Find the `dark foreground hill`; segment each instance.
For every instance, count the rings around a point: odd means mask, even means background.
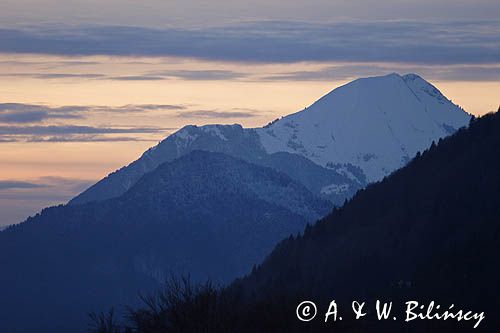
[[[402,169],[357,194],[352,200],[313,226],[307,227],[303,235],[296,238],[291,237],[279,244],[267,259],[247,277],[237,281],[228,289],[219,291],[209,287],[202,288],[193,294],[180,292],[175,288],[168,289],[163,298],[156,299],[156,305],[166,305],[165,308],[148,308],[132,312],[131,325],[141,332],[287,332],[295,331],[368,332],[440,332],[475,331],[500,332],[500,269],[498,257],[500,250],[500,113],[495,113],[473,121],[468,129],[463,129],[421,154]],[[432,300],[441,305],[441,313],[453,304],[455,311],[462,309],[485,313],[485,319],[473,330],[476,321],[436,320],[416,320],[405,323],[404,302],[413,300],[426,305]],[[318,317],[310,322],[299,322],[296,317],[295,308],[302,300],[314,300],[318,306]],[[377,299],[394,303],[393,313],[397,320],[376,321],[374,304]],[[344,320],[340,322],[324,324],[324,316],[328,304],[334,298],[337,302]],[[366,301],[371,310],[365,320],[354,321],[350,305],[352,300]]]
[[[261,267],[245,279],[235,284],[247,294],[260,296],[269,294],[302,295],[326,301],[328,297],[346,302],[352,299],[387,299],[401,305],[408,300],[417,300],[424,304],[434,300],[444,307],[453,304],[458,309],[485,311],[488,316],[482,327],[491,332],[499,330],[500,282],[499,256],[500,250],[500,114],[496,113],[475,121],[468,130],[461,130],[454,136],[441,142],[413,160],[408,166],[396,172],[386,179],[358,193],[354,199],[314,226],[306,229],[302,237],[284,242],[278,246]],[[448,321],[445,325],[434,320],[418,326],[418,330],[427,329],[433,333],[436,329],[454,331],[458,328],[473,329],[470,323]],[[402,326],[399,322],[390,326],[391,331]]]
[[[218,153],[196,151],[161,166],[145,175],[128,191],[118,198],[79,205],[68,205],[44,209],[42,213],[0,233],[0,332],[72,332],[86,323],[87,312],[107,309],[110,305],[132,304],[139,292],[147,292],[158,288],[169,274],[188,274],[196,281],[211,280],[224,283],[244,274],[264,259],[278,241],[303,229],[308,224],[330,211],[330,203],[318,199],[304,187],[287,176],[272,169],[258,166]]]

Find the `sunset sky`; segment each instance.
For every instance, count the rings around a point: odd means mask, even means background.
[[[500,99],[500,2],[487,0],[465,1],[461,0],[431,1],[361,0],[213,1],[77,1],[18,1],[2,0],[0,4],[0,226],[19,222],[46,206],[64,202],[100,178],[139,157],[142,152],[186,124],[240,123],[248,127],[261,126],[276,118],[302,109],[333,89],[356,78],[391,73],[417,73],[435,85],[449,98],[472,114],[479,115],[498,109]]]

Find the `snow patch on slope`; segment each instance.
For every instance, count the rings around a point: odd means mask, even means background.
[[[228,140],[221,131],[221,125],[206,125],[199,128],[203,131],[203,132],[211,134],[219,138],[224,141],[228,141]]]
[[[332,184],[327,186],[326,186],[321,189],[320,193],[325,195],[338,194],[336,195],[349,191],[350,187],[349,188],[349,184]]]

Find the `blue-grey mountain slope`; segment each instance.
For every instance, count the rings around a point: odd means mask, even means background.
[[[194,281],[212,280],[225,283],[249,271],[254,264],[258,264],[277,242],[291,234],[301,231],[306,224],[329,212],[332,203],[320,200],[303,186],[284,174],[269,168],[258,166],[223,154],[195,151],[173,161],[162,164],[142,177],[124,194],[116,198],[77,205],[68,205],[48,208],[25,222],[0,232],[0,325],[0,332],[72,332],[84,326],[88,312],[130,302],[142,291],[146,292],[159,286],[170,273],[177,275],[190,275]]]

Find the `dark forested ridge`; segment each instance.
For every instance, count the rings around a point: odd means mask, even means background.
[[[256,268],[246,277],[233,283],[230,288],[220,291],[207,287],[191,293],[174,292],[170,289],[153,304],[167,306],[140,309],[132,312],[131,328],[138,332],[277,332],[305,331],[390,332],[440,332],[473,331],[474,323],[466,322],[428,320],[404,324],[404,320],[381,322],[375,320],[353,321],[347,313],[342,322],[327,324],[323,322],[327,304],[332,298],[349,310],[351,300],[363,300],[373,305],[374,300],[393,301],[398,314],[403,317],[400,305],[411,299],[425,304],[432,300],[446,308],[453,303],[457,309],[484,311],[486,318],[475,331],[499,332],[500,269],[498,265],[500,240],[500,113],[495,113],[473,120],[469,126],[420,154],[406,166],[383,180],[361,191],[351,200],[315,225],[306,228],[302,236],[290,238],[280,243],[262,265]],[[295,309],[300,300],[315,300],[322,311],[314,322],[302,323],[296,319]]]
[[[473,121],[468,129],[463,129],[418,156],[407,166],[395,172],[388,178],[361,191],[347,204],[305,231],[303,236],[282,242],[259,268],[235,285],[249,295],[257,294],[256,298],[269,293],[291,295],[299,294],[318,299],[334,298],[346,301],[350,299],[378,299],[438,301],[442,304],[455,304],[489,313],[487,324],[490,332],[500,329],[497,312],[500,304],[500,270],[497,257],[500,252],[500,136],[500,114],[496,113]],[[454,322],[439,328],[455,330],[459,326],[472,327]]]

